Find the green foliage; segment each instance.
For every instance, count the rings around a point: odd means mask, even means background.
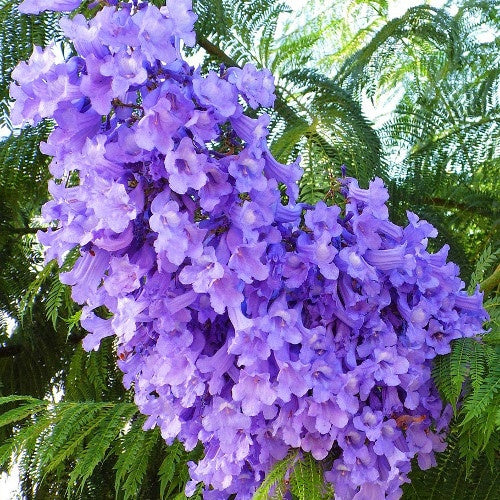
[[[498,433],[500,422],[498,418],[498,409],[500,405],[500,353],[499,330],[500,315],[498,294],[493,293],[491,298],[484,303],[491,319],[484,326],[488,333],[480,339],[469,338],[454,340],[451,355],[439,357],[436,361],[433,374],[435,382],[445,400],[453,404],[456,413],[455,444],[460,457],[469,472],[482,454],[492,465],[500,449]],[[479,258],[473,277],[477,280],[482,279],[497,262],[500,251],[492,252],[488,246]],[[475,288],[472,281],[469,289]]]
[[[348,57],[337,73],[337,79],[342,85],[346,85],[354,92],[358,92],[364,88],[368,88],[370,97],[377,95],[377,91],[389,90],[400,83],[401,77],[408,73],[414,73],[418,68],[410,69],[411,57],[419,53],[426,57],[433,49],[446,50],[445,54],[454,57],[450,45],[456,40],[456,33],[450,22],[452,18],[445,10],[432,8],[425,5],[409,8],[403,16],[387,22],[381,29],[376,32],[369,42]]]
[[[500,487],[500,475],[497,467],[493,467],[484,455],[468,468],[462,456],[455,431],[448,439],[448,447],[444,452],[437,455],[437,466],[425,471],[420,470],[415,463],[411,475],[410,473],[411,483],[403,487],[403,499],[408,500],[439,500],[446,498],[457,500],[497,500]]]
[[[277,495],[278,498],[282,498],[288,489],[287,485],[289,473],[291,469],[298,459],[298,452],[295,450],[291,450],[285,458],[275,463],[271,470],[266,475],[266,476],[254,495],[253,500],[265,500],[271,497],[271,495]]]
[[[327,500],[333,498],[334,491],[332,484],[324,482],[322,466],[309,454],[305,454],[302,459],[297,462],[290,477],[290,490],[294,497],[301,500]]]
[[[161,498],[170,499],[177,495],[182,495],[185,486],[189,478],[188,469],[186,464],[190,461],[196,461],[201,458],[203,450],[201,446],[196,447],[195,449],[186,454],[182,444],[176,440],[172,445],[167,447],[164,459],[158,471],[160,478],[160,494]],[[191,499],[196,500],[199,496],[201,499],[201,493],[199,489]]]
[[[334,491],[332,485],[325,482],[323,475],[323,463],[314,459],[310,453],[303,454],[295,450],[291,450],[285,458],[275,463],[254,495],[253,500],[266,500],[270,498],[277,500],[282,500],[287,493],[291,493],[294,500],[327,500],[333,498]]]
[[[40,269],[31,283],[29,283],[20,303],[18,311],[22,322],[27,315],[32,315],[34,305],[43,304],[46,317],[52,324],[55,331],[58,327],[58,320],[63,319],[63,315],[70,317],[75,313],[76,304],[71,300],[70,287],[62,283],[59,278],[60,273],[67,271],[72,267],[79,254],[77,247],[67,254],[64,265],[59,269],[57,262],[53,260]]]
[[[186,461],[200,458],[199,448],[187,454],[179,443],[166,447],[157,429],[150,431],[143,431],[145,417],[137,415],[137,406],[131,402],[63,401],[56,403],[29,397],[10,396],[0,398],[0,407],[7,405],[15,407],[3,413],[0,419],[0,427],[16,423],[16,429],[12,437],[0,447],[0,463],[5,464],[13,460],[20,460],[25,468],[29,465],[32,484],[29,498],[47,498],[43,495],[56,493],[50,482],[55,477],[66,486],[65,494],[70,498],[91,498],[92,487],[88,480],[106,468],[108,475],[110,466],[115,472],[115,493],[121,499],[143,498],[155,490],[158,498],[167,499],[182,492],[187,478]],[[157,476],[152,485],[144,479],[152,475]],[[164,459],[159,467],[159,457]]]
[[[148,432],[143,432],[142,427],[144,421],[142,418],[133,422],[129,431],[125,436],[124,443],[124,451],[119,457],[114,467],[116,471],[115,482],[115,490],[119,491],[122,487],[124,491],[124,499],[137,498],[141,484],[147,471],[149,458],[155,445],[158,441],[160,437],[158,429]]]
[[[33,279],[34,269],[40,258],[39,253],[31,243],[35,231],[32,227],[33,216],[40,210],[40,203],[46,199],[46,183],[48,179],[47,160],[38,150],[38,143],[47,137],[49,126],[41,125],[35,128],[27,128],[17,135],[12,135],[0,143],[0,261],[4,265],[0,277],[0,311],[14,317],[18,316],[19,298]]]
[[[288,99],[291,107],[300,110],[287,115],[284,135],[290,129],[295,134],[299,133],[303,136],[298,143],[310,154],[303,157],[304,176],[301,181],[301,197],[304,201],[312,203],[320,199],[324,199],[331,186],[326,180],[339,176],[339,167],[345,163],[350,169],[351,174],[357,177],[361,182],[366,183],[375,175],[386,177],[380,162],[380,141],[367,119],[363,116],[360,105],[343,89],[335,81],[313,71],[304,69],[286,73],[286,79],[290,82],[287,86],[293,85],[292,90],[284,89],[283,93]],[[293,142],[288,145],[288,150],[280,148],[283,160],[296,154]],[[285,143],[292,138],[288,134],[285,140],[275,133],[276,144]],[[280,152],[275,150],[273,145],[273,152]],[[301,123],[298,118],[303,118]]]
[[[107,338],[102,341],[100,349],[89,353],[85,352],[80,345],[76,348],[67,369],[67,374],[64,386],[66,399],[74,401],[102,401],[112,399],[125,399],[128,397],[121,383],[121,377],[116,366],[116,357],[114,344],[111,338]]]
[[[20,401],[25,401],[25,404],[19,407],[7,411],[0,416],[0,427],[14,423],[25,418],[46,406],[45,402],[33,398],[25,397],[8,396],[0,398],[0,405]]]
[[[424,5],[408,9],[404,15],[385,24],[368,43],[348,58],[333,79],[345,89],[359,99],[368,96],[374,101],[396,108],[378,128],[391,183],[392,217],[400,223],[405,222],[405,211],[410,210],[434,224],[440,233],[435,246],[447,243],[451,246],[450,257],[461,266],[463,275],[468,276],[473,268],[477,255],[489,242],[496,246],[499,240],[498,226],[499,214],[498,181],[500,166],[498,155],[499,119],[500,106],[498,52],[497,40],[479,41],[480,32],[498,33],[498,12],[490,1],[458,2],[458,12],[453,17],[446,9],[436,9]]]
[[[493,252],[491,245],[488,245],[479,257],[477,261],[476,266],[471,276],[470,280],[470,284],[468,288],[468,292],[471,293],[473,292],[475,288],[485,277],[486,272],[490,271],[493,267],[500,259],[500,248]]]

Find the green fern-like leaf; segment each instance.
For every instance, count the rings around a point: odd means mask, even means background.
[[[456,404],[460,394],[465,379],[469,372],[470,361],[473,350],[473,346],[477,341],[474,339],[464,338],[466,339],[459,339],[454,342],[452,348],[452,352],[450,355],[450,368],[451,382],[453,389],[453,398],[450,402]]]
[[[483,382],[472,394],[466,401],[464,410],[465,412],[464,424],[477,417],[495,400],[500,390],[500,369],[497,367],[489,376],[485,378]]]
[[[43,409],[47,406],[47,402],[45,401],[34,398],[21,396],[8,396],[0,398],[0,406],[12,403],[17,403],[21,402],[25,403],[17,407],[6,411],[0,414],[0,427],[6,426],[15,423],[19,422]]]
[[[294,466],[290,478],[290,492],[299,500],[328,500],[332,498],[334,494],[333,487],[330,483],[326,483],[323,476],[323,471],[321,463],[317,461],[309,454],[305,454],[302,459],[297,462]]]
[[[183,445],[176,440],[172,445],[166,447],[165,457],[159,469],[158,473],[160,480],[160,497],[166,500],[171,498],[176,494],[181,495],[189,478],[189,472],[186,464],[190,461],[197,461],[202,455],[203,450],[201,445],[189,452],[186,452]],[[201,486],[200,484],[194,496],[194,499],[201,495]]]
[[[160,492],[161,498],[168,498],[167,493],[170,494],[170,491],[167,492],[167,487],[170,490],[169,485],[172,485],[177,466],[183,454],[183,448],[181,442],[175,442],[174,444],[168,447],[166,455],[159,469],[160,483]]]
[[[253,500],[268,500],[273,489],[279,487],[284,481],[291,468],[297,459],[298,454],[297,450],[293,450],[283,459],[275,463],[271,470],[267,473],[265,478],[257,490],[254,495]]]
[[[69,302],[70,288],[61,282],[58,276],[55,276],[52,280],[47,296],[45,307],[46,307],[46,315],[53,325],[54,329],[56,329],[60,310],[63,304]]]
[[[458,434],[455,430],[448,438],[448,447],[444,452],[437,454],[437,466],[425,471],[420,470],[415,463],[410,474],[411,483],[403,486],[405,500],[438,500],[445,498],[456,500],[496,500],[500,485],[500,478],[498,467],[493,468],[485,456],[475,462],[468,471],[466,464],[461,455],[461,451],[458,445]]]
[[[42,286],[48,281],[57,267],[56,261],[52,261],[44,267],[38,274],[35,279],[31,282],[22,298],[21,305],[20,309],[23,315],[32,310],[34,303],[41,291]]]
[[[24,453],[32,453],[38,445],[40,437],[48,432],[52,424],[52,417],[46,412],[33,423],[23,427],[13,436],[6,441],[0,448],[0,465],[4,466],[8,466],[13,458],[15,459],[19,457]]]
[[[469,293],[473,292],[476,285],[481,282],[484,278],[485,272],[492,268],[492,267],[498,260],[500,256],[500,249],[493,251],[491,245],[488,245],[478,259],[476,265],[475,269],[471,276],[470,280],[470,284],[468,289]]]
[[[58,419],[51,434],[44,442],[45,446],[41,455],[45,459],[40,463],[44,473],[45,474],[55,471],[67,461],[72,459],[85,445],[85,441],[96,431],[107,416],[106,408],[96,403],[80,403],[76,405],[74,403],[68,404],[71,408],[77,406],[78,410],[85,409],[84,413],[78,412],[79,418]],[[68,420],[72,420],[73,424],[69,429]],[[50,448],[50,452],[46,448]]]
[[[100,462],[104,461],[115,439],[122,431],[125,426],[137,411],[136,407],[133,403],[127,404],[121,404],[109,409],[101,423],[92,436],[83,453],[79,454],[75,467],[71,473],[69,479],[69,488],[74,484],[80,483],[79,490],[81,492],[87,480],[89,479]]]
[[[144,422],[144,418],[138,418],[132,425],[125,437],[123,443],[122,454],[116,463],[115,468],[116,472],[115,485],[116,491],[122,491],[125,500],[136,498],[142,482],[145,477],[153,448],[160,438],[160,434],[158,428],[145,432],[142,428]]]

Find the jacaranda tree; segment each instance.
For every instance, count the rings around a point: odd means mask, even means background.
[[[1,44],[12,43],[15,28],[45,47],[17,44],[1,60],[12,75],[10,117],[16,128],[1,146],[6,162],[19,162],[3,181],[9,200],[2,215],[2,250],[8,258],[2,289],[4,399],[0,421],[7,439],[0,449],[1,462],[19,461],[22,489],[29,498],[73,498],[274,497],[360,499],[399,498],[414,469],[408,496],[432,498],[438,483],[468,498],[487,498],[495,489],[495,436],[498,377],[494,300],[485,303],[494,319],[489,323],[477,282],[489,293],[498,287],[498,271],[487,277],[495,259],[491,209],[471,220],[460,217],[469,199],[451,199],[465,181],[475,181],[476,207],[494,202],[494,186],[482,172],[486,163],[495,166],[495,98],[472,123],[489,131],[477,155],[467,154],[468,135],[460,126],[482,111],[473,107],[448,131],[445,113],[425,147],[411,148],[406,161],[408,175],[395,170],[383,142],[402,140],[409,129],[425,137],[429,129],[406,120],[417,112],[403,98],[392,122],[378,134],[363,116],[359,102],[374,60],[409,34],[453,44],[454,31],[468,23],[467,4],[454,19],[442,11],[419,7],[386,25],[330,78],[293,64],[320,37],[291,35],[279,45],[271,37],[284,6],[272,2],[195,4],[200,20],[195,32],[191,2],[98,2],[25,0],[19,7],[4,6],[11,15]],[[454,263],[446,261],[449,247],[435,248],[436,228],[411,211],[403,215],[401,203],[412,208],[444,206],[446,216],[433,218],[446,235],[467,228],[471,242],[459,238],[454,252],[469,264],[472,247],[491,238],[470,279],[469,295]],[[415,79],[438,92],[430,116],[446,89],[468,89],[475,68],[452,65],[436,84],[431,70],[415,72]],[[208,53],[201,71],[185,62],[184,52],[198,43]],[[424,187],[432,171],[440,185],[425,196],[408,199],[418,178]],[[80,10],[56,23],[57,14],[39,14],[44,10]],[[440,66],[440,58],[429,55],[428,68]],[[393,196],[391,222],[385,180]],[[498,87],[494,72],[485,94]],[[417,91],[402,78],[408,98]],[[48,177],[50,197],[41,209]],[[279,56],[298,40],[295,53]],[[489,15],[488,3],[472,6]],[[436,466],[435,452],[440,452],[445,465]],[[304,153],[304,171],[295,156]],[[18,191],[23,175],[28,186]],[[28,181],[37,175],[43,186]]]

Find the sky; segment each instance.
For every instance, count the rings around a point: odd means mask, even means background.
[[[375,123],[376,127],[381,126],[383,122],[387,120],[390,114],[393,110],[398,100],[396,96],[392,96],[384,102],[380,102],[375,105],[368,98],[363,99],[362,106],[364,112],[368,119]],[[389,19],[400,17],[410,8],[418,5],[427,4],[433,7],[440,8],[444,6],[447,0],[389,0],[388,9]],[[285,0],[288,5],[295,11],[299,11],[308,5],[309,0]],[[290,16],[289,21],[292,27],[294,26],[293,13]],[[450,14],[455,14],[458,9],[451,7]],[[330,0],[324,0],[320,3],[328,4]],[[276,30],[279,34],[280,29]],[[299,24],[299,18],[296,23]]]
[[[392,18],[399,17],[409,8],[426,3],[432,6],[437,7],[441,7],[445,4],[445,0],[389,0],[389,16],[392,20]],[[288,5],[294,10],[300,9],[308,4],[308,0],[285,0]]]

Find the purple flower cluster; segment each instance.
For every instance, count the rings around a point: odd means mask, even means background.
[[[273,106],[273,77],[251,65],[200,75],[181,58],[180,40],[194,44],[191,0],[167,0],[166,7],[124,2],[102,8],[89,22],[81,14],[60,23],[80,55],[58,64],[51,48],[35,49],[29,61],[16,67],[11,93],[16,99],[12,119],[36,122],[49,116],[58,124],[41,150],[52,156],[50,193],[53,199],[43,207],[44,218],[58,225],[39,235],[48,259],[63,261],[68,251],[79,245],[80,255],[72,270],[60,278],[72,287],[73,298],[83,305],[82,326],[91,333],[84,340],[85,349],[97,349],[102,338],[115,334],[125,386],[134,388],[136,405],[148,417],[146,427],[158,426],[168,444],[179,438],[188,450],[203,442],[205,457],[190,467],[189,496],[201,480],[207,487],[204,498],[219,499],[234,492],[241,499],[250,498],[266,472],[292,448],[300,448],[320,460],[330,454],[336,459],[325,477],[335,485],[336,499],[398,499],[414,456],[422,469],[434,465],[434,451],[441,451],[451,409],[444,407],[430,377],[433,357],[449,352],[452,339],[480,334],[484,312],[480,292],[467,296],[456,265],[446,262],[447,247],[432,255],[426,249],[429,237],[435,237],[436,229],[410,212],[404,229],[388,221],[387,191],[379,178],[363,190],[351,177],[342,180],[346,209],[319,202],[314,207],[297,202],[300,166],[277,163],[267,147],[269,116],[248,117],[244,107]],[[79,2],[44,2],[69,8]],[[107,319],[96,312],[104,307],[113,315]],[[286,188],[288,203],[283,205],[280,184]]]

